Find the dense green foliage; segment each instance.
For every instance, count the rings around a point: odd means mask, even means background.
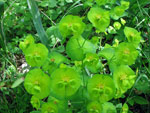
[[[0,21],[1,19],[0,36],[0,62],[0,112],[5,113],[30,113],[111,113],[140,113],[144,112],[149,113],[150,83],[150,36],[150,15],[150,2],[146,0],[143,3],[142,0],[135,0],[131,1],[125,0],[46,0],[40,1],[28,0],[2,1],[0,0]],[[22,65],[28,65],[24,68]]]

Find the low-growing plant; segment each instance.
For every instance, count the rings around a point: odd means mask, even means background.
[[[55,49],[60,46],[56,42],[57,47],[53,46],[54,48],[47,48],[47,45],[40,43],[36,43],[32,35],[28,35],[26,39],[22,43],[21,41],[19,46],[22,50],[25,56],[26,62],[31,66],[30,70],[27,74],[24,81],[24,86],[27,92],[32,95],[31,102],[32,106],[38,111],[35,112],[50,113],[117,113],[118,110],[121,113],[128,113],[129,108],[127,104],[128,99],[124,102],[122,102],[123,106],[119,109],[116,108],[117,99],[125,97],[126,92],[133,87],[134,84],[138,75],[131,67],[135,62],[139,54],[138,47],[140,43],[142,37],[140,32],[135,29],[125,25],[126,21],[122,18],[126,15],[126,11],[129,7],[130,2],[122,0],[116,6],[116,0],[108,1],[110,0],[97,0],[95,1],[91,0],[82,1],[85,10],[91,7],[87,14],[82,17],[69,14],[60,20],[58,24],[59,31],[63,38],[60,38],[60,45],[63,45],[66,51],[60,52]],[[88,30],[93,32],[89,35],[86,34]],[[90,30],[89,30],[89,26],[91,26]],[[122,34],[120,37],[120,31]]]

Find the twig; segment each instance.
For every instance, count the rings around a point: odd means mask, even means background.
[[[43,15],[49,19],[55,26],[56,24],[52,19],[47,16],[49,15],[47,15],[42,11],[40,11]]]

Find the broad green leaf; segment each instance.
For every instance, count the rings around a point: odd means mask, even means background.
[[[144,98],[140,96],[136,96],[134,99],[134,101],[138,104],[143,105],[148,104],[148,100],[147,100]]]
[[[134,105],[134,99],[131,99],[127,102],[132,106]]]
[[[12,85],[11,88],[15,88],[21,84],[24,80],[23,76],[22,78],[17,79]]]
[[[137,83],[136,82],[135,88],[139,91],[143,91],[141,92],[146,93],[150,92],[150,81],[146,75],[144,74],[139,75],[141,76],[141,77]]]
[[[42,43],[47,46],[48,38],[47,39],[47,34],[45,32],[44,28],[43,28],[40,16],[40,13],[37,6],[35,1],[33,0],[27,0],[28,5],[31,15],[32,13],[32,17],[34,24],[34,25],[36,29]]]

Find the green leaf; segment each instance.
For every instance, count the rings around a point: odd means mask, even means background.
[[[134,101],[138,104],[143,105],[148,104],[148,101],[144,98],[140,96],[136,96],[134,99]]]
[[[132,99],[127,102],[132,106],[134,105],[134,99]]]
[[[21,84],[24,80],[23,76],[22,78],[17,79],[12,85],[11,88],[15,88]]]
[[[53,35],[55,38],[59,38],[61,41],[63,38],[59,30],[58,26],[52,26],[46,30],[46,32],[49,38]]]
[[[57,0],[49,0],[49,7],[53,8],[57,6]]]
[[[32,13],[32,17],[34,24],[34,25],[36,29],[42,43],[47,46],[47,44],[48,40],[47,35],[43,27],[40,16],[40,13],[37,6],[35,1],[33,0],[27,0],[28,5],[31,15]]]
[[[141,73],[141,75],[139,76],[141,76],[138,82],[136,83],[135,88],[138,90],[144,92],[142,93],[146,93],[150,92],[150,81],[147,76],[147,75]]]

